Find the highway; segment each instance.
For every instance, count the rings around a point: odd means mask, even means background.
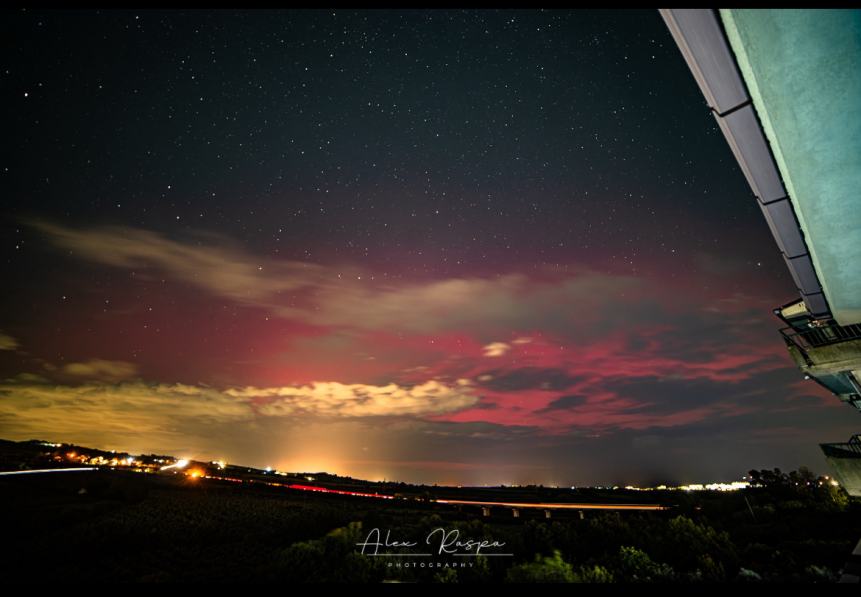
[[[666,510],[670,507],[656,504],[611,504],[589,503],[547,503],[513,502],[477,501],[463,500],[452,500],[436,499],[432,502],[443,504],[464,505],[471,505],[487,507],[528,508],[553,509],[596,510],[636,510],[647,511]]]

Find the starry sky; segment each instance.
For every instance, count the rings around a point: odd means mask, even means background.
[[[850,436],[852,419],[837,400],[801,376],[785,351],[772,310],[798,296],[763,217],[687,66],[656,11],[333,11],[9,12],[3,13],[0,79],[5,138],[0,155],[0,437],[75,442],[90,446],[412,482],[464,484],[533,483],[568,485],[729,480],[761,467],[826,469],[816,444]]]

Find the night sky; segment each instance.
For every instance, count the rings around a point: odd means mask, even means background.
[[[656,11],[4,12],[0,80],[4,124],[0,166],[0,437],[75,442],[99,448],[162,453],[298,471],[327,471],[364,478],[460,484],[537,483],[560,485],[731,480],[762,467],[826,469],[816,443],[842,440],[853,432],[846,408],[796,370],[780,338],[772,310],[798,295],[755,200],[677,47]]]

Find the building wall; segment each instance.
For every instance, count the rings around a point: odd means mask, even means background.
[[[861,10],[777,10],[724,9],[719,11],[729,40],[775,158],[809,248],[812,260],[835,318],[842,325],[861,322],[861,157]]]

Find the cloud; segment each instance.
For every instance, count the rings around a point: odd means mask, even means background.
[[[490,377],[484,381],[484,386],[495,391],[515,392],[532,389],[537,389],[557,391],[565,389],[586,378],[581,376],[571,375],[562,368],[519,367],[505,371],[495,370],[488,373]]]
[[[486,345],[482,348],[484,356],[489,357],[497,357],[502,356],[510,350],[511,346],[503,342],[494,342]]]
[[[234,246],[224,238],[214,237],[218,244],[204,245],[178,242],[149,231],[127,227],[113,226],[89,230],[80,230],[57,225],[41,220],[30,221],[33,227],[45,234],[58,246],[69,250],[73,256],[96,263],[125,268],[154,268],[167,273],[173,277],[210,291],[217,295],[247,304],[267,304],[281,293],[299,291],[311,285],[325,284],[327,275],[337,279],[337,274],[307,263],[258,259]]]
[[[454,388],[434,380],[411,387],[404,387],[394,384],[379,386],[360,384],[344,384],[336,382],[320,383],[297,387],[256,388],[252,386],[244,388],[226,390],[227,395],[250,398],[274,398],[260,405],[257,411],[266,416],[280,416],[309,414],[332,417],[403,416],[424,416],[441,414],[464,409],[476,405],[478,398],[472,395],[469,384],[460,379]]]
[[[146,383],[142,381],[125,381],[118,383],[91,381],[77,385],[59,385],[35,376],[21,375],[0,384],[0,434],[5,435],[9,432],[25,437],[104,437],[106,433],[121,437],[125,434],[158,438],[206,435],[216,426],[252,422],[271,417],[327,417],[344,418],[404,416],[421,417],[442,414],[469,407],[477,402],[470,383],[460,379],[453,387],[434,380],[413,386],[348,384],[333,382],[316,382],[305,386],[256,388],[252,387],[220,389],[199,385]],[[103,373],[105,368],[79,364],[84,369]]]
[[[0,331],[0,350],[12,351],[17,349],[19,345],[18,341],[13,337],[7,334]]]
[[[29,223],[72,256],[92,263],[137,270],[153,269],[176,280],[196,286],[216,296],[267,310],[274,315],[315,325],[367,330],[401,330],[425,334],[468,327],[475,332],[490,335],[500,330],[525,329],[569,329],[576,326],[582,338],[590,322],[573,314],[569,305],[576,304],[581,312],[597,313],[609,296],[635,296],[642,282],[635,277],[605,274],[583,269],[542,281],[517,272],[485,278],[469,277],[400,284],[382,283],[360,268],[331,266],[253,256],[223,237],[210,236],[207,241],[181,242],[147,230],[116,226],[79,230],[39,220]],[[625,314],[636,317],[636,313],[626,309]],[[525,345],[526,337],[514,341]]]
[[[269,314],[319,329],[268,359],[264,370],[282,371],[291,362],[289,387],[233,388],[233,396],[247,398],[260,415],[291,416],[371,417],[388,414],[444,418],[462,423],[482,421],[507,426],[522,424],[548,430],[634,428],[681,426],[712,417],[735,417],[761,403],[734,399],[753,395],[743,383],[774,371],[794,369],[780,343],[774,341],[770,294],[757,295],[752,286],[739,293],[735,282],[710,277],[707,284],[681,286],[670,279],[600,272],[577,266],[560,273],[544,271],[391,283],[360,269],[257,257],[218,236],[183,242],[148,231],[122,227],[74,229],[38,221],[33,224],[55,244],[87,262],[134,269],[142,277],[147,270],[202,289],[213,296],[266,310]],[[306,363],[319,367],[323,356],[331,363],[329,372],[302,377]],[[308,381],[315,377],[346,382],[392,380],[390,386]],[[457,386],[454,379],[475,379],[479,388]],[[254,376],[234,383],[255,382]]]
[[[67,437],[71,435],[91,434],[96,438],[107,432],[136,435],[151,434],[157,436],[176,434],[213,424],[248,420],[254,415],[249,401],[236,398],[214,389],[180,384],[148,384],[141,382],[128,382],[116,384],[90,382],[79,385],[61,385],[20,381],[16,383],[0,383],[0,430],[13,430],[18,435],[36,437],[45,434]]]
[[[134,377],[137,373],[137,366],[133,363],[122,361],[114,361],[99,359],[93,359],[85,362],[69,363],[62,367],[61,372],[67,375],[88,380],[109,381],[120,381]]]
[[[560,410],[566,410],[574,407],[578,407],[585,404],[588,400],[585,396],[576,394],[572,394],[568,395],[562,396],[554,400],[544,408],[538,412],[550,412]]]

